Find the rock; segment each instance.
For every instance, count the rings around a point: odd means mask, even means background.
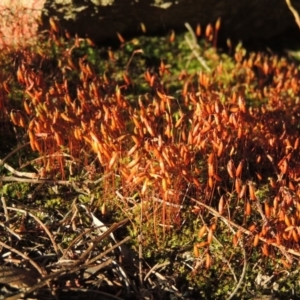
[[[41,29],[49,27],[49,17],[52,16],[60,20],[60,24],[72,35],[76,33],[82,37],[89,37],[97,43],[110,39],[115,39],[117,31],[125,36],[138,35],[142,33],[141,22],[145,25],[148,34],[166,34],[171,29],[183,30],[185,21],[194,27],[198,23],[205,27],[209,22],[214,24],[219,17],[222,21],[220,37],[224,39],[229,37],[233,40],[267,39],[297,28],[294,17],[284,0],[201,0],[171,0],[167,1],[151,0],[95,0],[91,1],[85,0],[46,0],[44,7],[42,18],[44,24]],[[293,1],[292,6],[300,12],[300,1]]]

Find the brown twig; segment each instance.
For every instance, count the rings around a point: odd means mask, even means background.
[[[1,241],[0,240],[0,245],[5,248],[15,253],[20,256],[27,261],[43,276],[45,273],[45,272],[38,264],[25,254],[14,248]]]
[[[22,209],[10,207],[7,207],[8,211],[9,210],[20,212],[24,214],[27,214],[31,216],[44,230],[46,232],[52,243],[55,251],[57,255],[59,252],[59,250],[53,236],[46,226],[44,225],[42,221],[33,214],[30,212]]]
[[[292,5],[290,0],[286,0],[287,5],[289,9],[292,13],[295,19],[295,21],[299,28],[300,30],[300,19],[299,15],[297,11]]]

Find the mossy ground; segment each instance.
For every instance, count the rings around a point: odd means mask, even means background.
[[[1,195],[7,206],[26,210],[37,216],[55,235],[55,242],[63,252],[86,228],[92,227],[91,217],[82,206],[86,207],[105,224],[109,225],[129,218],[129,224],[113,232],[118,240],[130,235],[131,240],[127,247],[142,260],[142,278],[155,264],[168,263],[149,277],[153,280],[144,282],[144,286],[156,297],[163,299],[225,299],[232,295],[233,299],[251,299],[254,295],[265,294],[287,298],[300,296],[299,259],[296,255],[292,263],[282,264],[282,255],[277,248],[269,249],[270,253],[262,255],[260,247],[253,247],[254,235],[243,234],[193,200],[203,201],[222,216],[219,200],[222,194],[226,199],[224,217],[247,229],[254,224],[258,233],[263,224],[254,204],[250,213],[247,209],[249,195],[241,197],[235,190],[234,181],[228,174],[226,166],[229,159],[237,166],[244,156],[245,149],[251,149],[243,172],[239,180],[250,186],[254,182],[257,197],[263,206],[267,199],[273,204],[273,199],[279,192],[269,185],[268,176],[275,176],[273,166],[268,160],[268,155],[279,161],[282,157],[281,147],[264,154],[253,139],[253,146],[245,145],[238,139],[229,141],[223,157],[221,152],[214,176],[207,172],[210,154],[216,157],[221,145],[207,144],[207,148],[189,148],[196,158],[188,167],[190,172],[174,173],[170,189],[175,191],[171,198],[162,199],[165,182],[154,181],[156,174],[151,174],[154,183],[143,184],[148,178],[144,178],[141,183],[128,185],[122,175],[122,167],[130,164],[132,157],[124,155],[135,144],[130,139],[116,165],[110,158],[104,165],[98,158],[90,141],[72,149],[65,135],[59,146],[49,143],[46,148],[31,150],[28,137],[31,121],[40,119],[48,108],[42,104],[33,105],[29,87],[17,73],[25,63],[27,72],[43,73],[44,87],[52,101],[49,109],[69,113],[67,107],[60,103],[58,90],[67,80],[69,96],[74,99],[78,96],[78,89],[85,89],[84,83],[91,84],[96,77],[103,82],[99,91],[105,99],[124,96],[129,104],[120,114],[124,117],[124,126],[129,134],[138,135],[133,121],[129,117],[131,110],[139,114],[139,107],[147,106],[147,117],[151,119],[157,97],[171,96],[173,103],[167,108],[173,123],[171,138],[174,148],[185,142],[183,138],[175,136],[176,130],[193,130],[193,120],[188,117],[202,101],[188,102],[187,97],[204,96],[202,110],[206,107],[208,114],[212,103],[217,102],[233,114],[243,108],[237,106],[237,95],[243,96],[249,111],[254,111],[245,129],[249,133],[253,129],[259,144],[264,137],[263,126],[267,127],[268,117],[259,124],[251,124],[251,120],[262,107],[272,114],[281,104],[273,105],[270,94],[279,83],[275,81],[279,76],[276,72],[298,74],[298,63],[287,57],[279,57],[265,53],[248,53],[241,44],[232,49],[217,49],[205,38],[198,38],[191,32],[176,36],[173,32],[163,37],[140,37],[120,43],[120,47],[112,49],[108,46],[92,46],[88,40],[68,40],[53,31],[50,35],[41,35],[37,44],[13,51],[6,49],[0,55],[2,85],[1,109],[3,129],[0,133],[9,146],[1,150],[1,158],[7,157],[1,165],[1,175],[8,181],[1,181]],[[22,240],[11,245],[17,249],[24,246],[29,254],[36,259],[39,255],[54,252],[47,235],[33,238],[32,232],[39,232],[39,228],[30,219],[19,213],[12,229],[22,233]],[[287,138],[296,143],[299,122],[294,120],[292,107],[299,103],[299,90],[292,84],[280,92],[281,101],[288,104],[279,112],[281,120],[292,134]],[[26,125],[22,127],[18,119],[15,125],[10,120],[11,114],[20,111],[26,116]],[[153,170],[157,170],[161,164],[154,151],[146,154],[149,160],[153,159]],[[92,70],[92,76],[86,80],[81,79],[85,76],[83,68],[89,66]],[[30,103],[33,114],[24,114],[24,101]],[[127,271],[137,283],[138,266],[134,265],[134,271]],[[121,297],[126,298],[125,283],[119,283]],[[288,246],[299,254],[296,238]],[[107,248],[108,243],[101,241],[97,247],[98,252]],[[282,173],[292,185],[298,184],[295,178]],[[4,163],[21,172],[24,176],[10,171]],[[259,274],[267,279],[265,285],[257,281]],[[38,174],[37,178],[26,177],[25,171]],[[7,243],[12,236],[6,232],[2,241]],[[228,124],[227,132],[235,134],[235,128]],[[142,287],[141,283],[136,284],[135,298]],[[84,244],[78,246],[77,255],[85,250]],[[66,136],[72,136],[71,124],[65,132]],[[198,234],[203,225],[209,230],[204,234]],[[209,233],[213,231],[213,238],[207,243]],[[144,138],[151,140],[151,129]],[[193,50],[188,44],[186,39],[193,41]],[[265,164],[257,164],[260,155]],[[10,218],[14,218],[16,211],[10,211]],[[58,128],[59,120],[50,125]],[[8,140],[5,127],[11,131]],[[160,116],[161,123],[166,125],[164,117]],[[295,187],[293,191],[295,197],[299,190]],[[6,219],[1,211],[1,223]],[[208,180],[214,180],[212,189]],[[175,209],[166,210],[167,204]],[[293,225],[299,228],[299,220]],[[276,219],[275,215],[270,218],[270,222]],[[280,122],[278,132],[282,135]],[[106,165],[114,165],[110,170]],[[158,126],[157,131],[165,129]],[[15,177],[9,182],[9,176]],[[157,178],[164,176],[158,173]]]

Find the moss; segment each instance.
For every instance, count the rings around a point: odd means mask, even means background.
[[[128,226],[118,232],[120,239],[129,234],[132,238],[130,248],[137,252],[142,249],[145,268],[168,260],[171,264],[162,271],[178,278],[195,291],[196,296],[206,299],[225,299],[234,290],[246,263],[247,268],[243,282],[235,297],[239,299],[248,297],[248,289],[263,292],[267,290],[255,284],[256,270],[264,274],[274,274],[279,285],[277,293],[286,296],[296,280],[292,274],[286,282],[280,274],[284,268],[276,245],[269,247],[270,255],[264,257],[261,252],[262,240],[256,249],[252,244],[257,234],[273,243],[271,232],[262,234],[263,220],[252,198],[251,202],[252,213],[246,213],[252,187],[263,208],[265,203],[274,206],[273,200],[276,195],[282,204],[286,190],[296,199],[297,190],[290,185],[296,185],[298,173],[295,168],[298,160],[296,144],[298,133],[297,86],[286,78],[286,88],[279,89],[278,74],[289,72],[298,78],[296,67],[286,60],[259,53],[249,53],[241,45],[237,46],[233,57],[213,47],[204,39],[199,40],[195,54],[185,42],[186,35],[178,35],[173,42],[167,37],[139,37],[121,44],[119,48],[93,47],[85,40],[77,45],[75,40],[54,40],[47,43],[41,37],[40,44],[24,50],[25,62],[36,59],[46,83],[41,87],[35,81],[32,91],[42,90],[41,100],[29,94],[27,84],[17,79],[14,68],[8,66],[2,70],[8,77],[11,72],[12,90],[7,97],[12,100],[6,109],[23,110],[24,96],[30,104],[31,113],[26,112],[27,122],[25,128],[19,128],[24,136],[18,140],[27,145],[28,152],[18,152],[26,161],[25,165],[36,170],[42,177],[52,179],[41,184],[15,182],[2,184],[1,191],[8,199],[18,200],[49,226],[66,221],[68,230],[57,234],[56,238],[65,250],[76,237],[77,228],[91,227],[90,215],[83,209],[82,204],[107,225],[129,218]],[[276,224],[277,211],[269,219],[270,224],[283,235],[287,226],[281,218]],[[268,177],[279,179],[279,171],[282,176],[281,185],[271,188]],[[18,169],[19,164],[17,155],[12,155],[7,162]],[[286,158],[290,162],[291,174],[281,166]],[[295,247],[296,243],[286,238],[282,240],[286,247]],[[237,181],[245,188],[245,193],[238,192]],[[98,249],[107,247],[107,241],[100,241]],[[203,58],[209,68],[205,68],[199,61],[199,57]],[[243,162],[243,170],[238,175],[236,169]],[[295,201],[290,213],[295,213],[298,209]],[[252,224],[256,224],[252,234],[247,231]],[[199,231],[204,225],[205,233],[199,237]],[[41,151],[34,143],[36,138],[40,143]],[[6,169],[2,167],[1,174],[9,175]],[[240,235],[238,226],[246,230]],[[226,200],[220,208],[221,199]],[[33,70],[27,69],[27,75]]]

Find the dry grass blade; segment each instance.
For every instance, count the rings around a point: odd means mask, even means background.
[[[300,30],[300,19],[299,14],[295,8],[293,7],[290,0],[286,0],[287,5],[289,9],[292,13],[299,28]]]
[[[152,273],[158,269],[166,266],[170,264],[170,261],[169,263],[168,261],[163,263],[157,264],[150,269],[149,272],[145,275],[144,280],[145,282],[151,274]]]
[[[91,216],[93,221],[93,225],[101,232],[104,233],[110,229],[101,221],[91,212],[87,209],[85,205],[81,204],[80,206],[84,208],[89,216]],[[116,240],[112,232],[111,231],[110,236],[115,243],[116,241]]]
[[[189,39],[187,35],[185,35],[185,39],[192,52],[197,59],[206,71],[211,71],[211,70],[205,61],[203,57],[201,57],[197,51],[200,48],[198,44],[197,43],[197,39],[193,30],[189,24],[185,22],[185,26],[188,30],[192,37],[192,40]]]

